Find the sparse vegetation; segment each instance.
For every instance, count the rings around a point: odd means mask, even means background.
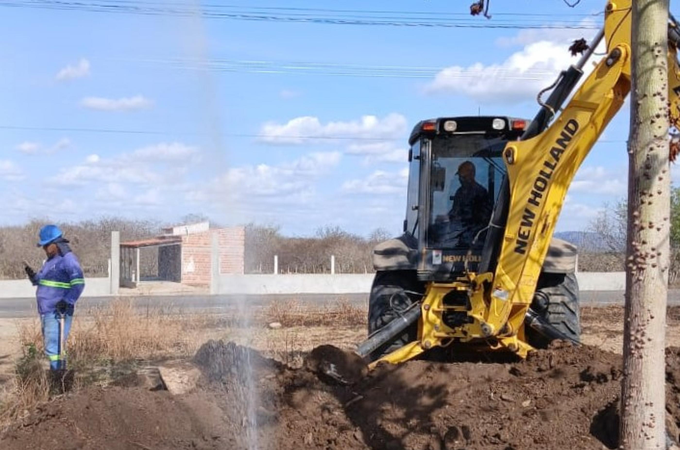
[[[285,236],[277,225],[260,225],[251,223],[246,226],[245,271],[250,274],[274,273],[274,255],[278,256],[279,273],[331,273],[331,255],[335,256],[335,273],[373,273],[372,250],[376,244],[392,237],[385,229],[376,229],[367,238],[347,232],[337,227],[328,227],[318,230],[314,236],[304,237]],[[64,230],[80,259],[87,277],[107,276],[110,251],[110,233],[115,230],[120,231],[122,240],[133,240],[158,235],[165,224],[153,221],[139,221],[116,218],[106,218],[101,220],[62,224]],[[589,224],[588,233],[592,239],[576,243],[579,247],[579,271],[623,271],[623,252],[625,241],[625,202],[614,205],[606,205],[601,214]],[[22,260],[26,260],[36,268],[40,266],[45,255],[34,245],[39,228],[47,221],[36,219],[23,226],[0,227],[0,279],[24,279]],[[680,192],[676,192],[673,197],[672,260],[671,281],[676,282],[680,273]],[[158,272],[158,252],[152,248],[141,251],[141,276],[154,277]],[[206,220],[203,216],[187,216],[185,221]]]
[[[378,243],[391,237],[388,232],[382,229],[375,230],[366,238],[346,232],[337,227],[328,227],[318,230],[314,237],[286,237],[281,234],[279,227],[250,224],[246,228],[246,273],[274,273],[274,256],[278,255],[279,273],[331,273],[331,256],[335,255],[336,273],[373,273],[372,258],[372,248]]]
[[[91,373],[103,367],[131,366],[140,362],[191,357],[208,337],[227,338],[242,342],[254,343],[267,355],[292,365],[299,363],[304,352],[327,339],[326,329],[321,333],[312,330],[317,327],[353,328],[364,334],[367,308],[353,304],[346,300],[321,305],[306,303],[293,299],[252,310],[248,317],[237,311],[224,314],[186,314],[174,306],[137,309],[131,299],[118,299],[105,306],[82,310],[74,319],[68,346],[69,366],[78,373],[76,385],[103,381]],[[22,355],[15,364],[13,378],[5,387],[6,395],[0,397],[0,425],[19,418],[35,405],[49,400],[51,396],[47,365],[44,355],[39,319],[23,320],[18,326],[18,339],[22,349]],[[268,330],[267,325],[273,322],[280,322],[284,329],[281,336],[271,336],[278,330]],[[244,324],[253,327],[248,334],[243,331]],[[294,327],[305,327],[303,331],[295,331]]]
[[[73,247],[79,258],[86,276],[94,277],[107,275],[111,243],[111,232],[115,230],[121,232],[121,239],[130,240],[156,235],[160,230],[160,224],[152,221],[127,220],[115,218],[105,218],[97,221],[86,221],[74,223],[59,223],[65,235],[71,242]],[[40,267],[44,258],[44,254],[42,250],[36,247],[37,238],[40,227],[49,222],[45,219],[35,219],[22,226],[10,226],[0,227],[0,279],[20,279],[25,277],[22,261],[26,260],[36,269]],[[153,252],[144,252],[141,261],[142,273],[156,273],[157,259]]]
[[[297,300],[291,300],[283,302],[272,302],[269,306],[264,309],[262,316],[267,323],[279,323],[284,327],[309,326],[365,326],[367,317],[367,305],[360,307],[353,304],[347,300],[342,300],[336,303],[332,303],[321,305],[307,303],[303,303]]]
[[[603,210],[590,222],[588,231],[594,235],[598,244],[597,249],[592,245],[581,246],[579,250],[579,270],[586,271],[624,271],[625,255],[628,220],[627,203],[622,200],[614,204],[605,204]],[[669,286],[677,286],[680,282],[680,188],[673,188],[671,194],[670,259]]]
[[[246,226],[246,273],[272,273],[274,269],[274,255],[278,255],[280,273],[331,273],[331,254],[336,257],[336,273],[373,273],[371,254],[374,244],[391,237],[386,231],[377,229],[366,238],[346,232],[337,227],[320,229],[313,237],[287,237],[281,233],[279,227],[250,224]],[[140,239],[158,235],[165,224],[155,221],[129,220],[117,218],[105,218],[100,220],[60,224],[66,236],[72,243],[74,249],[78,255],[86,277],[107,276],[112,231],[120,231],[122,241]],[[25,225],[0,227],[0,279],[20,279],[25,277],[22,261],[26,260],[35,268],[40,267],[44,258],[43,252],[35,246],[37,232],[48,220],[35,219]],[[142,277],[155,277],[158,273],[158,249],[148,248],[141,252],[140,268]],[[186,223],[207,219],[201,216],[192,215],[184,218]]]

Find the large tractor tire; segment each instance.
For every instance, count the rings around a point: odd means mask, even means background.
[[[579,342],[581,333],[579,307],[579,288],[575,273],[562,274],[544,273],[540,277],[531,307],[535,312],[563,334],[575,341]],[[536,348],[546,348],[551,340],[527,326],[526,333],[529,344]]]
[[[405,310],[415,302],[421,299],[424,292],[424,286],[418,281],[416,272],[411,270],[398,270],[394,271],[378,271],[375,275],[369,298],[368,321],[368,331],[369,335],[382,328],[400,316],[400,312]],[[391,343],[387,343],[373,352],[370,356],[373,361],[417,339],[417,322],[407,329]]]

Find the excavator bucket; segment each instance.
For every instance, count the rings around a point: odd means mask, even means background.
[[[343,350],[331,345],[324,345],[314,349],[307,357],[304,362],[304,366],[324,381],[346,385],[350,385],[354,384],[363,378],[368,373],[368,365],[362,357],[350,351]]]

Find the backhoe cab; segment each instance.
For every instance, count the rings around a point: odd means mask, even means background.
[[[378,246],[374,251],[374,265],[377,270],[415,270],[419,281],[452,282],[466,272],[476,272],[481,259],[487,229],[507,171],[503,159],[503,152],[508,142],[519,140],[529,124],[530,120],[504,117],[453,117],[423,121],[416,125],[409,140],[409,174],[406,217],[404,221],[404,235],[399,239],[403,244],[393,241]],[[550,271],[556,268],[559,273],[574,272],[576,248],[561,240],[548,262]],[[406,245],[411,253],[393,252],[401,245]]]
[[[418,123],[410,137],[410,167],[404,235],[380,244],[374,250],[375,277],[369,301],[369,337],[359,345],[357,353],[374,365],[381,360],[398,364],[433,348],[451,348],[511,352],[520,357],[554,339],[579,340],[578,289],[574,272],[576,247],[552,237],[568,189],[580,165],[623,104],[631,88],[631,0],[619,0],[606,3],[603,28],[589,44],[578,62],[559,74],[557,81],[539,95],[540,110],[531,121],[503,116],[442,118]],[[668,93],[671,123],[677,130],[680,124],[680,70],[677,59],[680,29],[672,15],[668,26]],[[579,86],[584,67],[600,42],[606,42],[606,52]],[[549,91],[544,102],[541,94]]]

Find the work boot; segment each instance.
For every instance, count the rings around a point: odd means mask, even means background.
[[[55,370],[49,370],[50,394],[53,395],[60,395],[70,391],[73,389],[74,379],[74,371],[66,369],[59,369]]]

